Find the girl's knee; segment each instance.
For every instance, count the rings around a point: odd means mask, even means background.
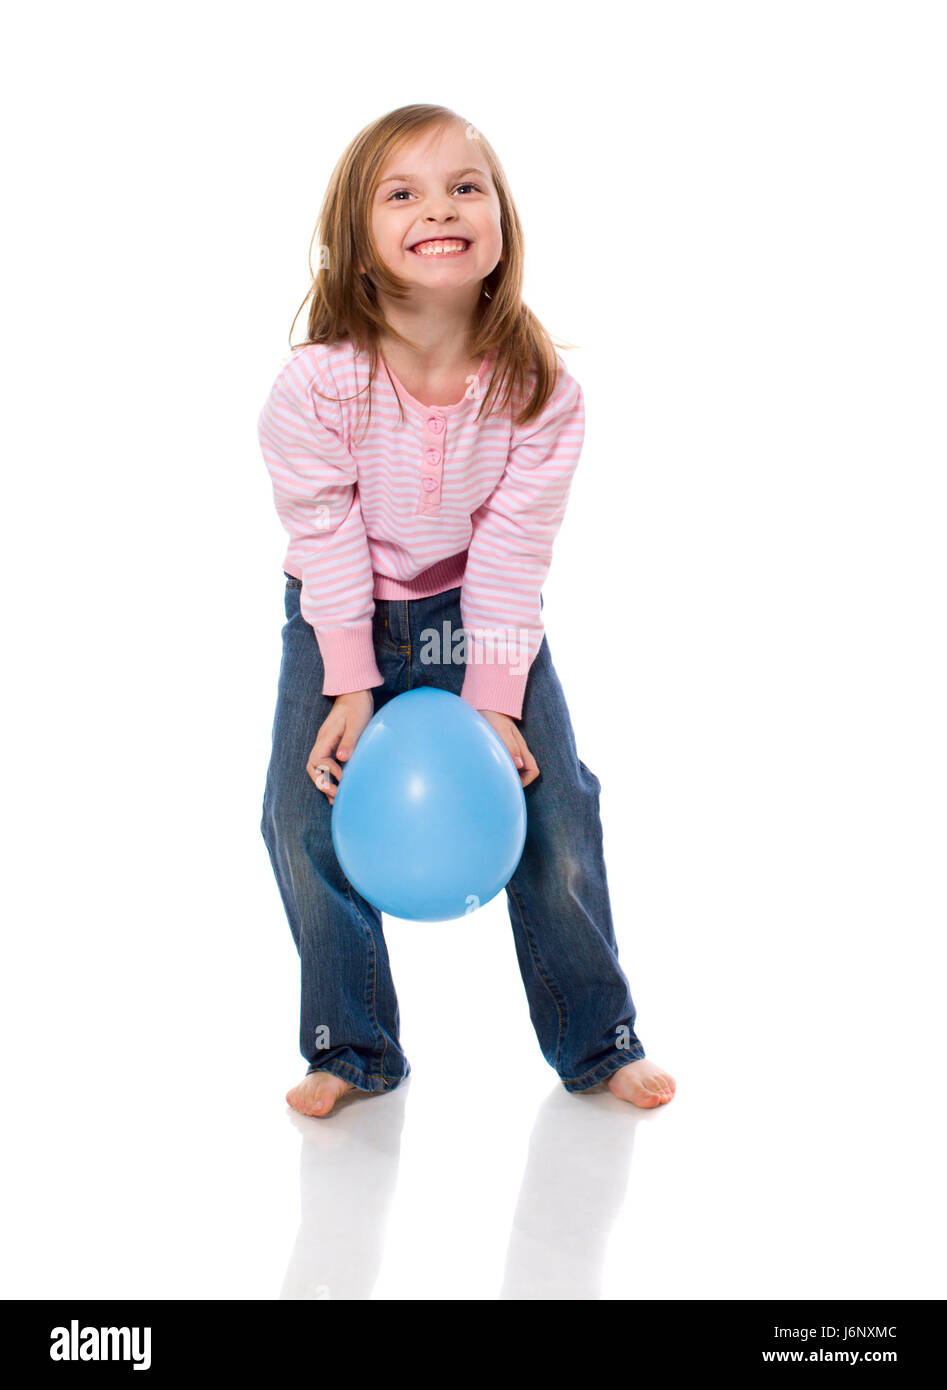
[[[330,808],[323,794],[319,793],[319,799],[325,803],[324,807],[313,806],[311,801],[301,808],[298,801],[275,797],[265,798],[261,820],[260,829],[266,845],[273,855],[292,865],[310,865],[323,869],[336,861],[329,822]]]

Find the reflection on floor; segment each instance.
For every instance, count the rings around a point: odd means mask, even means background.
[[[602,1271],[609,1234],[626,1195],[638,1116],[607,1091],[572,1096],[557,1083],[536,1113],[511,1228],[499,1293],[485,1291],[482,1297],[506,1299],[600,1299]],[[382,1261],[388,1216],[397,1188],[402,1133],[414,1078],[410,1077],[390,1094],[369,1097],[347,1093],[325,1121],[287,1112],[301,1136],[301,1223],[281,1293],[282,1299],[371,1299]]]

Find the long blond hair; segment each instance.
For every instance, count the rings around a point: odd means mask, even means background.
[[[497,355],[491,382],[477,415],[495,409],[502,412],[512,402],[517,427],[535,419],[553,392],[559,371],[555,348],[575,345],[554,341],[522,299],[524,244],[522,226],[503,170],[489,141],[468,122],[448,108],[437,105],[409,105],[392,111],[367,125],[348,146],[335,167],[324,196],[310,250],[311,287],[292,322],[289,345],[294,351],[311,344],[350,340],[357,351],[369,353],[369,421],[371,413],[371,383],[378,367],[380,334],[408,343],[386,320],[377,300],[377,287],[397,300],[409,296],[410,286],[390,273],[378,255],[371,232],[371,203],[381,172],[390,154],[414,135],[461,123],[485,159],[499,198],[503,253],[500,261],[483,283],[470,350],[472,357],[494,351]],[[296,321],[310,297],[306,341],[294,345],[291,340]],[[312,244],[320,246],[319,267],[312,271]]]

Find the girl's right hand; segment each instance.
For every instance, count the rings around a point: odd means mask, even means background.
[[[333,804],[338,787],[334,785],[324,769],[330,771],[338,783],[343,771],[340,763],[350,758],[360,735],[374,715],[374,699],[370,689],[336,696],[332,709],[318,731],[317,738],[307,761],[307,771],[311,779]],[[333,755],[340,760],[335,762]]]

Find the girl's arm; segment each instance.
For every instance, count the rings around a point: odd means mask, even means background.
[[[473,531],[461,593],[461,616],[472,641],[461,696],[475,707],[520,718],[528,672],[544,636],[540,592],[551,565],[553,544],[564,519],[571,483],[583,445],[585,420],[583,392],[560,359],[561,369],[555,390],[540,415],[520,430],[513,430],[508,461],[498,485],[472,516]]]
[[[301,613],[315,631],[326,672],[322,693],[329,696],[369,689],[384,683],[375,659],[372,632],[374,607],[372,563],[358,496],[356,463],[330,422],[332,403],[321,400],[312,387],[331,395],[316,373],[311,358],[297,355],[281,368],[258,420],[258,441],[272,481],[276,510],[289,536],[303,582],[300,598]]]

